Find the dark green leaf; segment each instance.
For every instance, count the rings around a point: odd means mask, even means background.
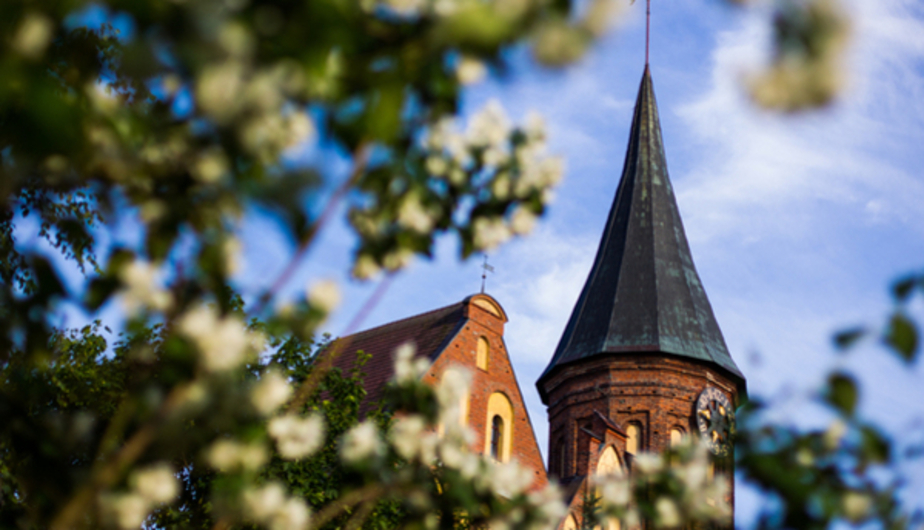
[[[856,327],[844,330],[843,330],[835,334],[834,337],[835,346],[841,350],[846,350],[853,346],[857,341],[867,334],[867,330],[862,327]]]
[[[908,276],[910,277],[903,278],[897,281],[892,287],[892,291],[893,295],[897,301],[904,302],[911,293],[914,287],[919,282],[919,278],[915,276]]]
[[[830,375],[828,381],[828,388],[825,396],[825,400],[834,407],[843,413],[849,416],[854,414],[858,398],[858,391],[856,383],[853,377],[841,372],[837,372]]]
[[[918,331],[914,323],[907,316],[897,311],[891,318],[885,337],[885,343],[903,358],[907,362],[913,361],[917,354],[919,347]]]

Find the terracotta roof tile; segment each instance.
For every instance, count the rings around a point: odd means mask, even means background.
[[[375,408],[382,395],[386,384],[392,377],[395,350],[404,343],[411,342],[416,346],[416,357],[426,357],[433,361],[465,322],[465,310],[466,301],[458,303],[380,326],[338,339],[338,343],[345,344],[343,353],[333,362],[335,366],[348,373],[356,359],[356,354],[361,351],[372,356],[362,368],[364,387],[368,395],[360,407],[360,418]]]

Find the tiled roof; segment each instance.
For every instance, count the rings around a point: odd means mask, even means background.
[[[333,363],[346,373],[352,368],[358,352],[362,351],[372,356],[361,369],[364,374],[363,383],[368,395],[360,407],[360,416],[363,417],[375,407],[382,395],[386,384],[392,376],[395,350],[400,346],[409,342],[415,345],[418,357],[426,357],[432,361],[436,358],[464,323],[466,300],[458,303],[380,326],[338,339],[344,350]]]

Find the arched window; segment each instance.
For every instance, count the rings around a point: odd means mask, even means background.
[[[484,453],[494,456],[498,461],[507,462],[510,458],[513,435],[513,410],[511,402],[503,393],[495,392],[489,397],[488,402],[485,428]]]
[[[627,427],[627,447],[626,452],[635,455],[643,448],[641,433],[641,426],[636,422],[631,422]]]
[[[490,348],[488,340],[484,337],[479,337],[477,341],[476,350],[476,367],[483,370],[488,370],[488,364]]]
[[[599,475],[619,474],[623,471],[616,451],[613,446],[608,446],[601,455],[598,461],[596,472]]]
[[[503,451],[503,440],[504,422],[500,415],[495,415],[492,420],[491,431],[490,454],[496,460],[500,461]]]
[[[674,448],[675,447],[679,446],[682,441],[684,435],[683,431],[678,428],[673,428],[670,432],[670,447]]]

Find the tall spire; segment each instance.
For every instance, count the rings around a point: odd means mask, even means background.
[[[693,262],[668,174],[656,102],[649,68],[646,64],[638,95],[623,171],[593,266],[553,357],[537,384],[541,390],[544,381],[560,366],[596,356],[658,352],[718,365],[744,388],[744,379],[730,355]]]

